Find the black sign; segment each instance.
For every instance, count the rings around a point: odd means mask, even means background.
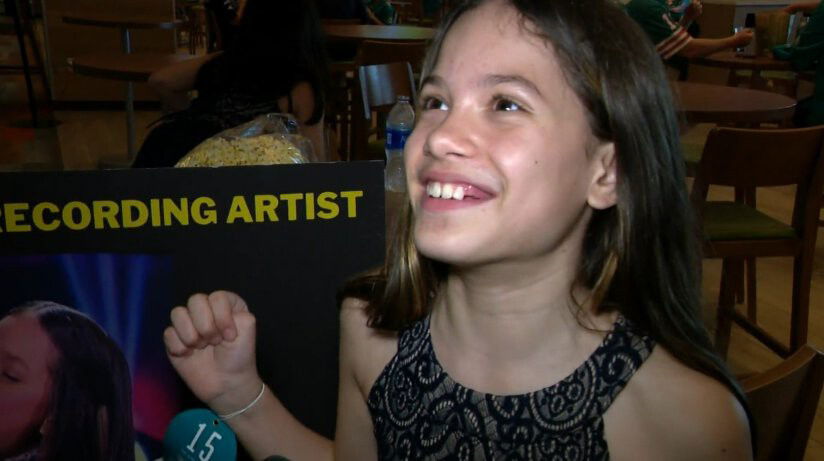
[[[137,431],[156,440],[173,414],[192,403],[165,357],[161,336],[171,308],[185,303],[191,293],[227,289],[243,295],[258,320],[258,367],[266,382],[297,418],[313,429],[331,438],[334,429],[337,381],[338,314],[334,293],[348,277],[381,263],[384,249],[383,162],[348,163],[212,168],[0,173],[0,288],[5,295],[0,312],[31,299],[51,299],[90,313],[119,342],[132,366]]]

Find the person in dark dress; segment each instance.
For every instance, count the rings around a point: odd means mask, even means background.
[[[325,159],[323,127],[323,113],[327,71],[326,56],[322,32],[317,14],[310,0],[279,2],[267,0],[248,0],[234,39],[225,51],[159,71],[150,82],[170,76],[165,86],[187,89],[185,80],[189,79],[198,96],[185,108],[169,114],[158,120],[145,139],[133,164],[135,168],[172,166],[199,143],[223,130],[245,123],[262,114],[273,112],[291,113],[296,117],[301,133],[311,141],[315,156],[319,159]]]

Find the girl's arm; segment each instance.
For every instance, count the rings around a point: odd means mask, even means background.
[[[164,113],[185,110],[189,105],[189,93],[194,87],[198,72],[203,64],[220,54],[219,52],[190,59],[179,63],[164,67],[152,73],[149,78],[148,85],[158,93]]]
[[[810,15],[818,6],[820,2],[818,1],[814,1],[812,2],[802,2],[790,4],[782,10],[790,14],[793,14],[798,11],[802,12],[806,15]]]
[[[257,372],[255,357],[255,319],[240,296],[230,292],[218,291],[209,295],[197,294],[191,296],[186,306],[175,307],[171,313],[172,324],[164,333],[164,340],[171,363],[195,395],[219,415],[226,415],[248,406],[260,392],[262,381]],[[261,399],[241,414],[226,421],[255,460],[260,460],[276,454],[295,460],[332,460],[334,453],[333,442],[313,432],[297,421],[267,388]]]
[[[335,442],[329,441],[310,431],[294,418],[267,389],[261,402],[236,420],[229,420],[230,425],[238,434],[243,444],[256,460],[274,454],[279,454],[294,460],[322,460],[331,459],[368,461],[377,459],[377,447],[365,394],[369,389],[359,383],[364,380],[363,373],[370,374],[367,370],[377,370],[376,363],[371,363],[376,351],[383,349],[373,347],[375,332],[367,326],[362,301],[350,298],[344,301],[341,309],[340,324],[339,389]]]
[[[373,347],[374,342],[369,339],[375,336],[375,331],[368,327],[364,310],[364,302],[348,297],[342,304],[340,318],[340,368],[335,455],[335,459],[368,461],[377,459],[377,446],[370,414],[366,403],[368,391],[371,387],[373,373],[368,370],[377,370],[373,361],[376,351],[381,351],[381,347]]]
[[[292,89],[291,93],[293,104],[293,112],[299,124],[300,133],[304,136],[309,139],[312,144],[314,154],[316,161],[330,161],[326,148],[325,135],[325,126],[323,117],[316,123],[312,125],[305,124],[311,117],[315,102],[314,95],[310,84],[306,82],[300,82]],[[287,107],[287,100],[285,97],[278,101],[279,108]]]

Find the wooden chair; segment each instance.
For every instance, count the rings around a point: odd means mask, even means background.
[[[394,62],[401,62],[405,61],[411,63],[413,74],[420,75],[428,44],[424,41],[412,42],[399,42],[368,40],[364,40],[359,44],[355,60],[355,66],[361,66],[379,64],[386,64]]]
[[[187,24],[179,32],[186,31],[188,38],[188,49],[190,54],[195,55],[200,47],[207,48],[207,43],[209,35],[209,19],[206,8],[198,2],[186,3],[180,5],[183,9],[183,16]]]
[[[383,142],[386,116],[396,101],[397,97],[402,95],[407,96],[414,102],[415,96],[415,88],[411,65],[407,62],[393,62],[395,63],[358,66],[358,73],[360,110],[353,110],[353,149],[351,158],[356,160],[369,159],[384,159]],[[371,134],[375,134],[375,139],[370,141]]]
[[[24,75],[32,127],[42,127],[49,126],[48,120],[39,119],[39,112],[32,79],[32,72],[40,75],[47,106],[52,106],[51,90],[46,73],[46,69],[36,34],[34,30],[34,14],[32,2],[20,0],[3,0],[3,15],[9,17],[10,21],[6,21],[5,18],[0,19],[0,35],[12,34],[16,36],[20,55],[21,65],[0,65],[0,71],[22,71]],[[29,57],[30,52],[36,62],[34,67],[29,64]]]
[[[802,461],[805,451],[824,382],[824,354],[808,345],[804,345],[790,357],[770,370],[742,380],[741,384],[748,399],[756,431],[756,461]]]
[[[352,152],[364,153],[364,146],[369,146],[360,137],[361,126],[365,126],[369,129],[368,124],[364,125],[365,121],[359,118],[359,113],[363,110],[359,79],[357,75],[353,75],[354,79],[346,77],[337,80],[333,90],[334,94],[329,96],[328,112],[334,116],[327,118],[330,130],[335,133],[340,143],[339,155],[343,158],[352,158]],[[359,66],[386,64],[405,61],[411,63],[413,74],[419,76],[428,44],[424,41],[400,42],[365,40],[359,44],[352,66],[356,71]],[[346,74],[347,63],[340,63],[341,67],[338,74]],[[364,158],[372,158],[376,155],[377,150],[371,155]],[[376,149],[378,144],[373,144],[372,149]]]
[[[424,18],[423,11],[423,4],[422,0],[390,0],[390,3],[395,7],[397,15],[397,24],[412,25],[420,25]]]
[[[824,141],[824,126],[810,128],[767,130],[728,128],[714,128],[709,134],[692,189],[691,200],[703,228],[702,234],[705,257],[723,258],[716,331],[716,346],[721,355],[726,355],[732,322],[736,323],[780,356],[786,357],[806,343],[807,335],[811,274],[817,233],[818,213],[824,180],[824,157],[821,152]],[[742,275],[743,259],[776,256],[793,257],[793,274],[789,344],[784,344],[758,325],[756,312],[748,312],[746,317],[735,310],[736,283]],[[755,191],[757,187],[797,186],[791,223],[785,223],[758,211],[754,206],[754,194],[748,201],[718,202],[706,200],[710,185],[730,186],[740,190]],[[755,296],[754,282],[748,296]]]

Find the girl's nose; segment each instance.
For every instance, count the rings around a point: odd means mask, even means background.
[[[472,133],[478,133],[477,128],[473,128],[474,121],[471,115],[460,111],[450,110],[431,131],[426,138],[425,152],[436,157],[448,157],[452,156],[463,157],[474,155],[477,144]]]

